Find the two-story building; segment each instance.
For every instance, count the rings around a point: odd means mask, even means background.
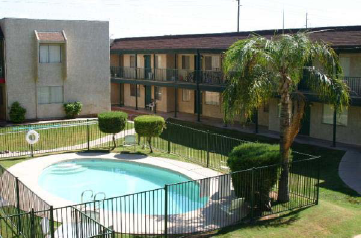
[[[222,107],[222,93],[226,85],[226,79],[222,72],[222,62],[225,51],[237,40],[244,39],[255,33],[269,38],[276,34],[281,34],[280,30],[266,30],[262,31],[231,33],[145,37],[116,39],[111,47],[111,101],[113,105],[136,108],[144,108],[153,103],[155,104],[155,111],[173,113],[176,117],[178,112],[197,115],[198,120],[204,117],[222,118],[225,112]],[[329,27],[309,29],[312,33],[311,38],[315,40],[321,40],[331,45],[339,55],[344,71],[344,80],[350,87],[352,99],[350,107],[340,115],[336,115],[336,124],[333,123],[334,111],[331,106],[322,103],[306,89],[302,89],[308,98],[305,117],[303,121],[300,133],[315,138],[352,144],[361,145],[361,43],[361,26],[352,26],[348,27]],[[274,98],[258,110],[254,120],[257,125],[261,125],[272,131],[279,131],[279,98]],[[286,30],[286,33],[293,33],[303,29]]]
[[[109,53],[109,23],[104,21],[43,20],[5,18],[0,20],[0,119],[9,119],[8,113],[13,102],[17,101],[27,110],[26,119],[60,118],[65,116],[63,108],[63,103],[79,101],[84,105],[81,115],[89,115],[110,110]]]

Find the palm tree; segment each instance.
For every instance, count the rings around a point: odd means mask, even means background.
[[[247,39],[238,41],[231,46],[225,54],[224,71],[229,80],[223,94],[224,108],[227,112],[225,121],[233,121],[236,116],[245,115],[249,117],[260,106],[273,97],[280,97],[281,104],[280,127],[280,151],[283,164],[280,179],[278,198],[279,202],[289,202],[288,178],[289,168],[288,164],[290,148],[300,128],[300,124],[304,113],[305,97],[298,89],[298,85],[302,79],[312,92],[316,93],[321,100],[334,106],[337,112],[341,112],[344,106],[348,107],[349,99],[348,88],[341,78],[342,70],[337,55],[332,48],[322,42],[312,41],[309,37],[310,33],[299,33],[291,35],[287,34],[276,35],[269,39],[261,36],[255,35]],[[302,78],[304,69],[308,70],[310,76],[308,80]],[[304,67],[311,62],[316,63],[320,67]]]

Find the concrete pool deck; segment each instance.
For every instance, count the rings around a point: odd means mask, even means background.
[[[77,159],[102,159],[124,161],[129,161],[139,163],[147,164],[171,170],[183,174],[193,180],[197,180],[222,174],[215,171],[201,166],[190,163],[169,159],[157,157],[153,157],[139,154],[129,154],[107,153],[80,152],[78,153],[68,153],[45,156],[25,161],[17,164],[9,168],[9,171],[33,191],[41,198],[54,207],[54,208],[67,206],[76,204],[76,203],[54,195],[41,188],[38,182],[40,176],[45,168],[49,167],[53,164],[65,161]]]

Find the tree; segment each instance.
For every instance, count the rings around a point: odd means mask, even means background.
[[[278,202],[289,202],[288,177],[289,169],[288,165],[290,154],[290,148],[300,128],[300,123],[304,113],[305,97],[302,92],[298,90],[298,85],[302,80],[312,92],[316,93],[321,100],[332,105],[338,113],[349,104],[349,91],[347,86],[342,80],[342,70],[337,55],[331,47],[321,42],[309,40],[310,33],[299,33],[291,35],[287,34],[276,35],[270,39],[255,35],[247,39],[238,41],[231,46],[225,54],[224,67],[225,74],[229,81],[223,94],[224,100],[224,108],[227,112],[225,120],[232,121],[238,115],[243,115],[250,117],[253,111],[272,97],[279,96],[281,103],[280,130],[280,147],[282,166],[278,195]],[[318,67],[304,67],[311,62],[317,62]],[[309,75],[308,79],[303,78],[303,70],[308,70]]]
[[[163,117],[151,115],[143,115],[141,116],[137,116],[134,120],[134,124],[135,130],[138,134],[141,137],[145,137],[149,145],[151,152],[152,154],[153,152],[151,142],[152,137],[156,137],[160,136],[162,132],[165,127],[165,122]]]
[[[127,118],[128,116],[126,113],[117,111],[114,111],[110,112],[106,112],[98,114],[99,130],[105,133],[112,133],[113,135],[113,148],[110,150],[115,150],[116,146],[115,134],[121,132],[125,127],[127,122]]]

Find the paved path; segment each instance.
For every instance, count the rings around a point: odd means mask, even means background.
[[[339,175],[342,180],[352,189],[359,193],[361,196],[361,153],[359,150],[349,149],[345,154],[343,157],[341,162],[339,166]]]

